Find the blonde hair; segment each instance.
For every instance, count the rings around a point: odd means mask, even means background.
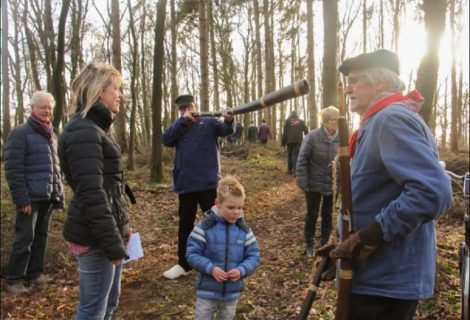
[[[120,88],[122,84],[122,77],[119,71],[111,65],[97,62],[94,62],[87,65],[73,81],[71,87],[72,92],[71,105],[74,106],[73,112],[79,112],[84,117],[95,103],[99,100],[100,95],[109,84],[114,83]]]
[[[55,101],[54,96],[50,93],[46,91],[35,91],[31,97],[31,106],[32,106],[36,105],[39,101],[43,99],[47,99],[50,103],[51,102],[53,108],[55,105]]]
[[[222,202],[229,196],[241,197],[245,197],[245,193],[243,185],[234,177],[232,176],[226,176],[219,181],[217,189],[217,197],[220,202]]]
[[[328,106],[328,107],[321,109],[319,113],[318,112],[318,117],[319,117],[322,124],[323,124],[327,123],[330,119],[337,118],[339,115],[339,111],[336,107],[332,106]]]

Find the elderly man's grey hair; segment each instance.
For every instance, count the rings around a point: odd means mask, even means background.
[[[388,91],[397,92],[402,92],[405,88],[405,84],[400,78],[398,74],[386,68],[376,67],[378,68],[368,68],[364,70],[366,77],[371,84],[376,84],[383,83]]]
[[[31,98],[31,104],[32,106],[35,105],[41,100],[47,99],[48,100],[51,102],[53,107],[55,106],[55,100],[52,94],[46,91],[37,91],[35,92],[34,92]]]

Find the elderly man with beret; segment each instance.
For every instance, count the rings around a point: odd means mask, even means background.
[[[177,96],[175,103],[179,109],[180,117],[162,134],[162,142],[166,147],[176,147],[173,175],[174,184],[173,189],[178,195],[179,202],[178,213],[179,217],[178,240],[178,263],[162,274],[166,279],[175,279],[181,276],[187,275],[191,268],[186,259],[186,248],[187,240],[194,226],[198,203],[203,212],[208,211],[213,206],[216,195],[217,184],[221,177],[219,150],[218,138],[233,134],[235,125],[233,114],[223,113],[224,122],[212,117],[198,117],[192,115],[196,110],[196,104],[193,96],[188,94]]]
[[[384,49],[345,60],[338,69],[347,79],[345,90],[349,98],[351,111],[361,115],[360,128],[353,134],[350,144],[352,197],[354,226],[358,230],[329,254],[334,258],[349,258],[354,270],[350,303],[350,319],[412,319],[420,299],[430,298],[433,294],[436,269],[436,252],[435,219],[450,207],[452,198],[450,182],[439,162],[439,155],[431,132],[418,113],[424,99],[416,90],[406,95],[401,94],[405,87],[399,76],[399,62],[395,53]]]

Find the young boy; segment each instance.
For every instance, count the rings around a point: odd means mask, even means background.
[[[244,188],[234,177],[228,176],[219,181],[217,189],[217,197],[211,210],[207,211],[203,220],[195,226],[188,239],[186,256],[189,264],[197,270],[196,283],[197,297],[195,313],[195,320],[205,320],[212,319],[212,314],[217,314],[217,319],[232,320],[236,313],[236,305],[243,287],[243,278],[251,275],[260,264],[260,252],[255,236],[244,220],[242,209],[245,197]]]

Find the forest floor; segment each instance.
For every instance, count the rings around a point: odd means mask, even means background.
[[[245,281],[246,288],[238,304],[236,319],[294,319],[299,312],[309,284],[316,259],[304,257],[303,227],[305,212],[305,202],[303,194],[296,186],[294,177],[286,174],[285,150],[275,146],[256,146],[225,147],[222,151],[222,170],[224,174],[236,175],[245,187],[247,196],[244,209],[248,221],[251,225],[259,243],[262,255],[262,263],[258,270]],[[113,319],[193,319],[195,299],[194,284],[194,272],[187,276],[173,281],[167,280],[162,276],[162,272],[176,263],[177,231],[177,196],[171,191],[170,170],[171,151],[165,150],[165,169],[166,182],[162,184],[148,183],[149,168],[141,159],[136,170],[126,173],[127,179],[135,193],[138,203],[130,207],[133,230],[140,232],[145,256],[124,266],[120,304]],[[78,300],[78,277],[76,261],[68,251],[61,234],[65,212],[55,212],[51,222],[48,252],[46,258],[46,271],[54,279],[53,283],[45,287],[32,287],[31,294],[24,296],[13,296],[6,291],[6,269],[14,228],[14,212],[3,175],[2,174],[1,249],[1,319],[71,319],[74,315]],[[438,255],[438,268],[436,294],[432,299],[421,302],[415,319],[459,319],[460,301],[458,267],[458,245],[463,239],[463,216],[464,206],[461,193],[456,192],[453,208],[437,221]],[[332,319],[334,315],[336,291],[332,282],[322,283],[310,313],[310,319]],[[468,153],[456,156],[443,156],[449,169],[461,174],[468,169]],[[71,197],[71,191],[67,188],[67,198]]]

